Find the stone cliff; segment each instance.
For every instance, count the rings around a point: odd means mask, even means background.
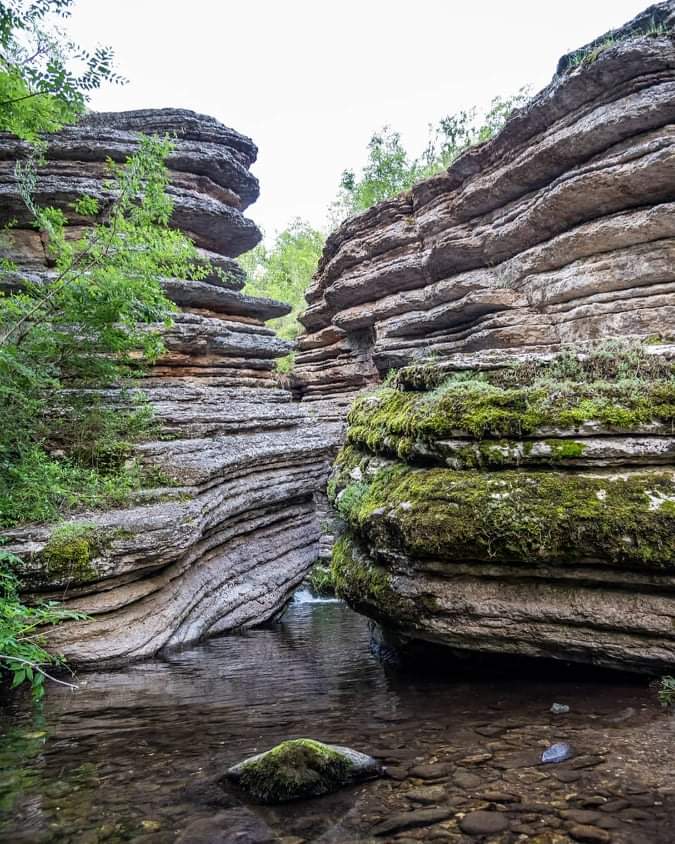
[[[674,4],[665,2],[643,13],[650,35],[638,35],[629,27],[599,39],[599,44],[566,57],[550,85],[512,116],[499,136],[466,152],[446,171],[342,224],[329,238],[314,282],[307,294],[308,308],[301,320],[307,329],[300,341],[296,375],[304,398],[336,396],[376,382],[390,370],[430,355],[470,368],[612,336],[659,336],[673,321],[674,244],[675,48],[666,28],[675,17]]]
[[[675,169],[675,2],[651,7],[629,24],[562,58],[551,84],[515,113],[495,138],[466,152],[446,171],[345,222],[330,237],[310,291],[297,363],[297,387],[306,402],[327,401],[337,416],[362,388],[379,384],[390,370],[399,370],[386,386],[357,400],[348,418],[347,445],[339,455],[328,491],[349,527],[335,549],[333,567],[340,591],[353,605],[384,624],[401,641],[420,639],[460,650],[556,657],[649,672],[675,665]]]
[[[259,229],[242,212],[258,197],[258,182],[249,171],[258,150],[247,138],[211,119],[185,110],[145,111],[88,115],[81,124],[51,136],[45,165],[39,171],[36,199],[41,204],[66,209],[75,232],[82,223],[72,211],[71,202],[86,193],[106,204],[106,157],[122,162],[135,149],[139,133],[176,134],[175,147],[168,161],[174,210],[172,222],[195,241],[205,261],[222,270],[198,282],[166,278],[163,289],[181,309],[165,336],[165,353],[139,387],[152,404],[159,431],[156,439],[138,446],[137,455],[161,480],[125,509],[79,514],[67,521],[79,525],[79,535],[63,540],[61,526],[31,526],[6,532],[7,548],[24,558],[23,581],[40,598],[54,598],[91,615],[91,621],[63,624],[50,633],[50,643],[76,665],[112,664],[151,655],[164,647],[185,643],[212,633],[255,625],[277,614],[316,557],[319,532],[313,500],[314,491],[325,484],[331,428],[315,423],[273,377],[274,361],[291,349],[263,323],[290,310],[285,304],[242,294],[244,276],[234,258],[260,241]],[[0,222],[17,221],[5,254],[35,281],[49,280],[52,271],[39,233],[28,228],[29,219],[17,190],[13,164],[27,152],[23,144],[7,135],[0,137]],[[133,391],[109,390],[105,399],[115,407],[133,402]]]

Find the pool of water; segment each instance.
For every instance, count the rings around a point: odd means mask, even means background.
[[[499,756],[499,729],[507,735],[506,751],[532,751],[555,739],[572,740],[585,752],[625,753],[631,729],[643,746],[655,734],[667,743],[653,751],[655,759],[672,747],[672,725],[655,704],[653,690],[625,679],[597,682],[561,671],[558,675],[528,678],[489,673],[466,675],[449,668],[421,676],[383,665],[372,655],[367,621],[339,602],[310,600],[306,594],[290,604],[280,621],[269,628],[217,638],[186,650],[121,670],[81,674],[77,691],[51,686],[40,710],[31,711],[25,698],[15,698],[1,715],[0,766],[1,842],[165,842],[347,841],[370,840],[366,830],[404,802],[401,780],[380,781],[346,790],[337,796],[271,809],[248,806],[216,783],[229,765],[287,738],[306,736],[350,746],[379,756],[395,767],[484,751]],[[555,700],[571,706],[569,720],[555,719],[548,711]],[[466,791],[450,795],[459,808],[473,798]],[[612,772],[615,779],[632,776],[629,765]],[[671,799],[666,788],[660,812]],[[230,832],[213,833],[218,824]],[[652,829],[652,841],[662,840]]]

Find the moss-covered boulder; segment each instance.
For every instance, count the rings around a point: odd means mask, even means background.
[[[285,741],[268,751],[249,758],[229,769],[226,776],[229,781],[235,783],[245,792],[260,803],[274,804],[299,799],[317,797],[334,792],[344,786],[378,776],[382,770],[375,759],[352,749],[303,738]]]
[[[431,365],[400,371],[387,386],[359,398],[350,412],[346,443],[336,460],[328,488],[329,497],[347,525],[347,531],[334,548],[332,570],[337,593],[355,608],[405,636],[468,650],[556,657],[644,671],[670,670],[675,661],[675,606],[671,598],[675,582],[675,381],[672,361],[653,356],[643,348],[614,345],[578,361],[570,356],[500,371],[448,374]]]

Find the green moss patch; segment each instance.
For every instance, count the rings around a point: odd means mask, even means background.
[[[380,468],[369,481],[367,491],[345,515],[351,527],[371,549],[393,549],[414,558],[432,557],[452,561],[524,562],[533,565],[591,560],[612,565],[654,569],[675,567],[675,517],[672,504],[675,497],[675,484],[670,473],[643,473],[615,478],[550,472],[500,471],[496,472],[460,471],[439,468],[419,469],[396,465]],[[352,461],[361,461],[358,451],[350,451]]]
[[[335,791],[349,781],[352,765],[348,757],[328,745],[309,739],[287,740],[269,751],[244,763],[236,769],[236,778],[241,788],[257,800],[264,803],[279,803],[297,799],[320,796]]]
[[[91,562],[100,549],[100,539],[94,526],[86,523],[66,523],[54,529],[47,543],[39,555],[39,560],[45,580],[56,582],[71,581],[86,582],[97,578],[97,572]]]
[[[414,441],[422,444],[459,436],[481,439],[521,439],[549,429],[575,431],[586,422],[598,423],[609,431],[637,431],[655,423],[662,428],[675,429],[675,380],[600,382],[590,384],[566,382],[555,385],[542,384],[525,387],[501,387],[476,377],[471,380],[450,379],[428,394],[388,388],[356,400],[349,415],[348,442],[376,453],[393,454],[403,459],[411,452]]]

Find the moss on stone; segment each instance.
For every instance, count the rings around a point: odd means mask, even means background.
[[[91,561],[100,549],[100,538],[94,526],[86,523],[67,523],[55,528],[45,546],[40,553],[38,559],[43,569],[44,580],[59,582],[66,581],[88,582],[95,579],[98,575]]]
[[[382,468],[369,478],[368,489],[348,515],[349,526],[373,548],[393,549],[414,558],[427,557],[457,561],[525,562],[531,564],[570,563],[585,559],[629,567],[656,569],[675,566],[675,517],[671,503],[675,498],[675,486],[671,473],[645,473],[613,478],[542,471],[530,472],[511,470],[493,472],[461,471],[440,468],[418,469],[400,465]],[[348,566],[338,555],[337,577],[345,579]]]
[[[551,450],[551,455],[553,459],[558,460],[574,459],[582,456],[585,450],[585,445],[581,442],[571,439],[546,440],[546,442]]]
[[[264,803],[279,803],[297,799],[320,796],[336,790],[349,779],[352,763],[344,754],[322,743],[311,739],[296,739],[283,742],[271,750],[243,764],[239,773],[239,785],[254,798]]]
[[[365,554],[360,553],[357,549],[353,539],[347,535],[343,535],[334,545],[332,555],[331,572],[336,594],[344,599],[359,598],[364,600],[375,599],[379,600],[391,592],[390,577],[386,570],[372,562]]]
[[[480,380],[449,380],[429,394],[384,388],[377,394],[356,401],[349,415],[348,442],[372,452],[408,456],[414,442],[427,443],[463,435],[478,439],[522,439],[545,429],[574,430],[589,422],[601,424],[609,430],[634,431],[656,422],[662,426],[675,426],[675,378],[666,380],[581,383],[568,381],[553,387],[544,385],[505,388]]]

